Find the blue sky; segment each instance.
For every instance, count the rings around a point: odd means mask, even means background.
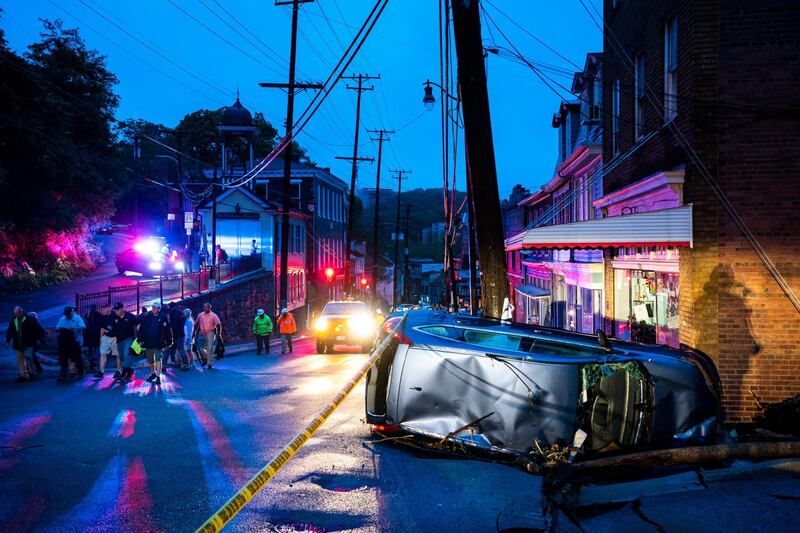
[[[41,26],[37,18],[62,18],[68,27],[78,27],[90,47],[100,50],[121,81],[116,89],[121,98],[118,118],[137,117],[174,126],[188,111],[232,104],[238,86],[243,103],[252,111],[261,111],[282,131],[286,105],[285,94],[278,90],[258,88],[259,81],[287,81],[290,11],[267,0],[147,0],[124,2],[105,0],[28,0],[0,3],[4,11],[0,21],[13,48],[21,51],[37,36]],[[374,91],[363,94],[360,156],[377,156],[377,146],[369,141],[365,129],[385,128],[399,130],[385,146],[383,171],[400,167],[413,170],[410,187],[441,187],[440,113],[438,109],[424,114],[422,82],[439,77],[438,2],[434,0],[391,0],[350,70],[354,73],[381,74]],[[501,197],[506,197],[516,182],[535,189],[552,176],[558,139],[549,122],[560,101],[527,67],[490,54],[488,61],[489,94]],[[603,49],[601,35],[577,0],[546,2],[542,0],[492,0],[483,4],[499,28],[527,58],[570,70],[575,67],[532,38],[531,33],[574,63],[583,66],[585,54]],[[297,65],[299,79],[324,80],[361,23],[374,3],[370,0],[319,0],[301,7]],[[348,180],[350,163],[334,159],[335,155],[351,155],[355,113],[355,96],[341,81],[299,139],[316,162]],[[358,187],[374,187],[375,165],[361,164]],[[93,7],[151,45],[148,49],[86,6]],[[490,33],[484,24],[483,39],[509,47],[495,27]],[[296,99],[296,115],[311,99],[304,93]],[[550,72],[554,79],[568,88],[571,83],[568,77]],[[224,40],[178,9],[175,3],[219,34]],[[213,15],[203,4],[229,22],[236,32]],[[236,22],[220,9],[220,3],[235,17]],[[459,149],[459,166],[463,170],[463,148]],[[464,190],[463,173],[459,173],[459,188]],[[504,17],[505,13],[529,33]],[[248,34],[238,22],[259,38]]]

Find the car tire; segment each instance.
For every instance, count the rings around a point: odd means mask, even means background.
[[[322,354],[320,353],[324,353],[325,348],[325,344],[320,341],[317,341],[316,344],[316,352]]]

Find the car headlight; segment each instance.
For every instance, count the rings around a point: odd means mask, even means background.
[[[320,332],[325,331],[328,327],[328,322],[325,318],[321,318],[316,321],[315,327],[316,331]]]
[[[151,261],[148,266],[150,270],[159,271],[162,269],[162,263],[158,261]]]
[[[180,261],[179,261],[175,263],[175,268],[180,271],[183,271],[185,267],[184,262]]]
[[[357,316],[348,320],[347,324],[350,330],[355,334],[361,336],[366,336],[371,334],[374,326],[374,322],[369,316]]]

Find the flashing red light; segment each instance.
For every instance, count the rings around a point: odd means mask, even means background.
[[[368,283],[368,281],[366,277],[362,277],[360,280],[360,285],[361,283],[362,287],[366,287]]]
[[[328,281],[332,281],[334,277],[335,273],[334,269],[331,267],[329,267],[325,269],[325,274],[326,278]]]

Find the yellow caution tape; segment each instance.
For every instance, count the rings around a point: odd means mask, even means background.
[[[378,345],[369,358],[357,373],[348,382],[331,402],[299,433],[276,455],[243,487],[197,529],[195,533],[215,533],[222,530],[255,495],[262,490],[313,435],[339,406],[375,363],[383,351],[392,339],[396,331],[405,320],[405,315],[387,335],[382,342]]]

